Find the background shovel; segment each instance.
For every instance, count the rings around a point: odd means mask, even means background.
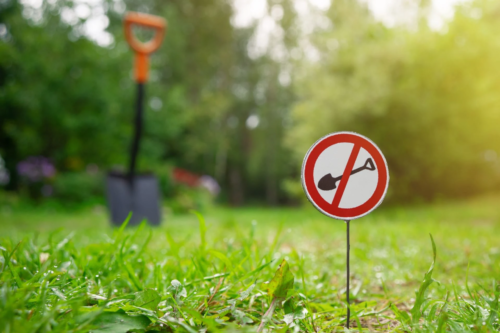
[[[107,197],[112,223],[120,226],[125,220],[130,212],[133,213],[128,225],[135,225],[146,219],[150,224],[158,225],[161,219],[160,208],[160,199],[158,182],[154,174],[136,174],[136,163],[142,129],[144,94],[144,85],[148,78],[148,56],[159,48],[165,33],[166,21],[160,17],[144,14],[131,12],[126,15],[124,22],[125,36],[130,46],[135,52],[135,79],[137,83],[137,92],[136,111],[134,121],[134,135],[131,147],[130,163],[128,173],[112,172],[108,173],[106,182],[107,192]],[[152,40],[146,43],[142,43],[135,38],[131,29],[134,24],[156,30]]]

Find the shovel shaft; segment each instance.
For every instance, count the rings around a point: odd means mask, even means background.
[[[142,133],[143,113],[144,88],[144,83],[137,83],[137,91],[136,110],[134,120],[134,135],[131,147],[130,161],[129,168],[129,178],[132,179],[135,174],[136,168],[136,164],[139,147],[141,137]]]

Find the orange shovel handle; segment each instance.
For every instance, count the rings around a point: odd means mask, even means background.
[[[136,81],[140,83],[146,82],[148,78],[148,55],[157,50],[160,46],[166,30],[167,24],[163,18],[156,16],[147,14],[132,12],[128,12],[125,17],[124,22],[125,36],[127,41],[136,54],[135,67],[135,73]],[[154,29],[155,30],[155,34],[152,40],[145,43],[140,41],[133,35],[132,28],[134,24]]]

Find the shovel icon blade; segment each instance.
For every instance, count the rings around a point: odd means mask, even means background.
[[[336,184],[339,179],[337,178],[332,177],[331,174],[327,174],[320,179],[318,183],[318,188],[322,190],[327,191],[331,190],[336,189]]]

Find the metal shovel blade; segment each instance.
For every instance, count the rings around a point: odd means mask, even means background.
[[[128,225],[135,225],[140,224],[143,220],[147,220],[151,225],[159,225],[161,220],[160,207],[160,199],[158,181],[152,174],[143,174],[135,175],[130,179],[128,175],[116,172],[110,172],[107,176],[106,183],[107,197],[111,220],[114,225],[121,225],[126,219],[129,213],[133,213]]]

